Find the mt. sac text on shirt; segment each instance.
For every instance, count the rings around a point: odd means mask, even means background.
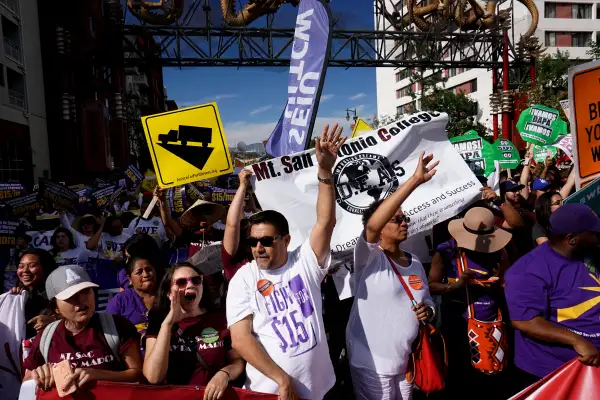
[[[86,353],[82,352],[68,353],[61,353],[60,360],[66,360],[71,361],[71,367],[75,368],[88,367],[95,366],[115,361],[115,357],[111,354],[100,357],[96,357],[93,350]]]

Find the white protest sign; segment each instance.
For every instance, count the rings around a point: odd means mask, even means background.
[[[431,230],[434,225],[456,215],[473,201],[480,199],[481,184],[448,140],[445,130],[447,115],[434,112],[422,112],[350,140],[340,148],[339,156],[332,173],[336,192],[336,223],[331,242],[333,265],[340,265],[339,274],[352,270],[353,249],[363,228],[362,215],[370,204],[391,194],[413,174],[422,152],[434,153],[434,160],[441,160],[437,173],[431,181],[419,187],[402,205],[404,213],[412,219],[409,225],[409,239],[404,245],[425,262],[430,261],[431,239]],[[313,149],[303,152],[261,162],[252,166],[256,177],[255,192],[263,209],[273,209],[285,215],[289,223],[291,239],[289,249],[293,249],[304,243],[316,221],[316,208],[318,189],[317,164]],[[350,297],[345,293],[340,298]]]
[[[572,136],[573,135],[570,134],[559,137],[557,142],[552,145],[552,146],[557,148],[561,150],[572,160],[574,159],[573,150]]]
[[[566,116],[568,121],[570,121],[570,104],[569,100],[560,100],[559,102]]]

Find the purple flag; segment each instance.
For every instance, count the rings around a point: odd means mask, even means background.
[[[304,151],[310,142],[319,104],[320,97],[330,53],[332,25],[331,27],[330,9],[325,0],[302,0],[299,5],[294,38],[292,49],[288,85],[288,99],[285,109],[267,143],[266,152],[272,156],[277,157],[293,153]]]

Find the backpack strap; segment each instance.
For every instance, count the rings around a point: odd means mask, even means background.
[[[113,354],[118,361],[120,361],[119,350],[120,344],[120,340],[112,314],[104,313],[99,312],[98,315],[100,319],[101,327],[105,338]]]
[[[45,328],[42,334],[39,347],[41,353],[46,363],[48,359],[49,349],[51,344],[52,338],[60,322],[60,320],[51,323]]]

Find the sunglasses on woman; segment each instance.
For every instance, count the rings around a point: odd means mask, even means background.
[[[263,247],[272,247],[274,242],[275,241],[281,238],[281,235],[277,235],[275,236],[264,236],[260,238],[249,237],[246,239],[247,243],[250,247],[256,247],[259,242]]]
[[[393,218],[392,218],[390,222],[400,225],[401,224],[404,222],[409,223],[411,218],[405,215],[400,215],[402,216],[396,216]]]
[[[192,285],[197,286],[201,285],[203,281],[203,276],[199,275],[195,276],[186,278],[179,278],[173,281],[172,281],[171,285],[173,286],[177,286],[179,288],[183,288],[187,287],[188,283],[192,282]]]

